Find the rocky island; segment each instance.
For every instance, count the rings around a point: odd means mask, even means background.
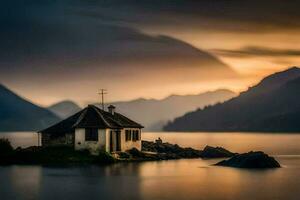
[[[180,147],[180,146],[176,144],[164,143],[159,140],[155,142],[146,141],[142,141],[142,151],[146,153],[151,153],[151,154],[155,153],[156,155],[162,159],[170,159],[191,158],[220,158],[231,157],[236,154],[225,149],[220,147],[216,147],[206,146],[203,150],[199,150],[188,147]]]
[[[42,147],[33,147],[13,149],[8,140],[4,139],[0,139],[0,165],[25,164],[52,165],[88,164],[109,164],[117,162],[149,161],[169,160],[180,159],[203,158],[201,159],[224,158],[230,158],[230,159],[222,161],[216,164],[218,166],[224,166],[244,168],[269,168],[280,167],[279,163],[272,157],[270,157],[262,152],[251,152],[244,154],[239,154],[231,152],[221,147],[216,147],[206,146],[203,150],[199,150],[188,147],[182,147],[176,144],[164,143],[159,139],[154,142],[146,141],[142,141],[142,152],[134,148],[125,152],[118,152],[111,154],[104,151],[99,153],[98,155],[92,155],[88,150],[76,151],[73,148],[64,146]]]
[[[0,144],[0,165],[13,164],[100,164],[111,163],[121,161],[131,162],[132,161],[150,161],[167,160],[189,158],[211,158],[230,157],[236,154],[220,147],[214,147],[206,146],[203,150],[199,150],[188,147],[182,147],[176,144],[164,143],[160,140],[156,140],[155,142],[146,141],[142,141],[142,152],[134,148],[125,152],[118,152],[110,154],[106,152],[99,152],[99,155],[91,155],[88,150],[76,151],[73,148],[64,146],[42,147],[33,147],[13,149],[9,141],[5,139],[1,139]]]
[[[259,151],[255,152],[251,151],[251,152],[240,154],[238,154],[234,156],[227,160],[224,160],[216,164],[218,166],[234,167],[239,168],[258,168],[256,169],[263,168],[277,168],[281,167],[279,163],[275,160],[275,158],[269,156],[263,152]]]

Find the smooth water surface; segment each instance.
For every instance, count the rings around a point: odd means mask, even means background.
[[[243,152],[251,150],[262,150],[275,156],[283,167],[279,169],[265,170],[254,170],[238,169],[212,166],[217,160],[186,159],[182,160],[138,163],[120,163],[105,167],[91,166],[64,168],[50,168],[38,166],[16,166],[0,167],[0,199],[75,199],[147,199],[151,200],[162,199],[170,200],[181,199],[197,199],[210,200],[215,199],[264,200],[299,199],[300,195],[300,134],[272,134],[232,133],[143,133],[143,140],[152,140],[160,137],[165,141],[195,148],[202,148],[207,144],[215,146],[222,146],[236,152]],[[14,146],[25,146],[37,144],[37,137],[32,133],[12,133],[8,135],[3,133],[0,137],[6,137],[10,139]]]

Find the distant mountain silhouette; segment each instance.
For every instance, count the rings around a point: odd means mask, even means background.
[[[187,112],[210,105],[230,99],[236,95],[234,92],[227,90],[222,89],[214,91],[207,92],[196,95],[172,95],[166,98],[160,100],[152,99],[138,99],[130,101],[118,102],[112,102],[111,104],[115,105],[118,112],[122,113],[145,126],[145,130],[158,131],[162,130],[163,126],[170,120],[172,120],[176,117],[180,116]]]
[[[60,102],[59,102],[48,107],[48,109],[54,113],[58,116],[64,119],[80,111],[81,109],[75,102],[68,100]]]
[[[42,129],[60,120],[60,118],[48,110],[44,108],[38,106],[32,103],[17,95],[4,86],[0,84],[0,131],[34,131]]]
[[[223,103],[201,109],[188,113],[183,116],[176,119],[165,126],[163,130],[170,131],[259,131],[276,132],[280,131],[289,132],[300,132],[300,68],[294,67],[285,71],[279,72],[269,76],[264,79],[257,85],[242,93],[237,97]]]

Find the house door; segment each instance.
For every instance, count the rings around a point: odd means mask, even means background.
[[[120,131],[116,131],[116,151],[121,151],[121,132]]]
[[[110,152],[119,151],[121,151],[121,131],[117,131],[119,130],[115,131],[110,131]]]

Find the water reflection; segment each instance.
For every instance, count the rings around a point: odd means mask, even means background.
[[[205,160],[197,159],[170,161],[131,163],[119,163],[114,165],[101,167],[97,166],[72,167],[68,168],[50,168],[35,166],[20,166],[0,167],[0,200],[22,199],[40,199],[44,200],[63,199],[128,199],[132,200],[139,199],[164,199],[168,200],[181,199],[227,200],[231,199],[254,200],[269,200],[299,199],[300,193],[299,187],[300,183],[300,135],[290,135],[278,134],[274,135],[226,133],[219,134],[209,133],[144,133],[144,139],[151,140],[160,137],[167,141],[185,146],[190,146],[201,149],[205,144],[223,146],[238,152],[247,151],[253,149],[259,149],[274,154],[284,168],[272,170],[246,170],[211,166],[219,160]],[[15,137],[11,136],[15,144],[20,144],[23,137],[28,142],[35,141],[34,134],[30,133],[26,136],[19,137],[15,132]]]
[[[51,168],[32,166],[22,166],[0,167],[0,176],[2,181],[0,189],[1,199],[68,199],[147,199],[151,200],[156,199],[164,199],[168,200],[179,199],[204,199],[208,200],[219,199],[256,199],[260,200],[277,199],[297,199],[300,194],[299,188],[300,180],[296,177],[300,177],[300,157],[292,158],[278,157],[279,161],[288,167],[280,169],[259,171],[257,170],[246,170],[212,166],[212,164],[219,160],[203,160],[199,159],[155,162],[133,163],[119,163],[114,165],[101,167],[97,166],[76,167],[64,168]]]
[[[144,173],[142,185],[142,191],[143,197],[148,197],[145,199],[171,199],[172,196],[175,199],[260,199],[264,200],[269,199],[297,199],[300,192],[295,189],[300,185],[300,180],[294,178],[292,174],[294,174],[296,178],[300,175],[298,170],[283,169],[275,170],[265,170],[261,171],[253,170],[244,170],[222,167],[217,167],[209,166],[205,168],[199,166],[203,165],[202,160],[182,160],[178,161],[168,161],[156,164],[153,163],[143,167]],[[210,161],[205,163],[208,164],[211,162],[215,163],[215,161]]]
[[[5,180],[6,181],[2,181],[1,186],[0,192],[6,194],[5,196],[11,197],[8,199],[38,199],[39,197],[40,188],[41,184],[41,167],[37,166],[10,166],[12,167],[7,167],[1,168],[1,172],[0,174],[1,180]]]
[[[124,165],[117,164],[110,166],[102,167],[94,166],[90,166],[74,168],[75,167],[67,168],[43,168],[43,174],[44,178],[42,184],[42,199],[56,199],[54,198],[63,199],[140,199],[140,193],[138,173],[139,165],[126,164]],[[134,172],[134,176],[130,175]]]

